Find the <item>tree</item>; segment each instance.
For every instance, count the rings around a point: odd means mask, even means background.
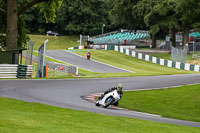
[[[54,26],[55,28],[54,24],[56,24],[58,17],[61,17],[57,15],[57,12],[56,15],[57,17],[55,19],[55,23],[46,23],[45,16],[44,18],[44,13],[42,12],[40,12],[40,8],[39,6],[35,6],[31,8],[32,9],[26,11],[23,15],[24,20],[26,24],[26,29],[27,29],[29,33],[34,33],[45,34],[47,30],[48,31],[50,30],[55,31]],[[60,29],[62,29],[61,27]]]
[[[151,32],[155,33],[156,32],[160,30],[160,28],[164,27],[168,28],[171,34],[171,36],[172,46],[176,47],[176,32],[179,31],[184,31],[183,33],[184,38],[183,39],[183,44],[187,44],[189,41],[189,31],[192,27],[199,26],[199,18],[198,20],[200,13],[200,4],[199,0],[161,0],[163,1],[157,0],[141,0],[138,4],[137,6],[139,10],[140,11],[147,10],[144,14],[143,12],[145,22],[150,28]],[[152,23],[150,22],[155,21]],[[148,6],[143,6],[146,5]]]
[[[144,26],[143,15],[142,17],[137,15],[137,12],[135,12],[134,7],[139,1],[140,0],[114,0],[113,3],[112,8],[110,12],[110,15],[112,22],[113,25],[122,26],[123,28],[134,29],[134,30],[139,29],[146,29],[145,24]]]
[[[148,26],[150,29],[150,33],[151,33],[153,37],[152,38],[153,46],[155,47],[156,40],[155,42],[156,37],[155,36],[161,29],[166,28],[171,32],[171,36],[172,46],[175,46],[176,43],[175,38],[175,34],[178,27],[178,23],[177,14],[176,15],[174,10],[175,6],[175,2],[172,0],[161,0],[163,1],[157,0],[142,0],[138,2],[138,3],[135,7],[139,15],[144,16],[144,21],[147,27]]]
[[[78,0],[66,0],[65,2],[64,0],[62,7],[58,10],[57,14],[58,18],[57,17],[55,26],[59,28],[56,29],[63,29],[65,33],[72,34],[88,34],[92,35],[100,33],[101,31],[102,24],[107,24],[108,16],[106,12],[106,11],[108,8],[104,1],[100,0],[86,0],[82,1]]]
[[[5,22],[6,24],[6,18],[5,20],[6,16],[4,12],[6,11],[4,10],[6,7],[6,1],[4,0],[0,0],[0,21],[1,19],[0,24],[0,46],[1,46],[0,50],[5,48],[6,46],[5,41],[6,43],[5,30],[6,32],[6,27]]]
[[[0,11],[4,13],[6,15],[7,19],[6,18],[7,23],[6,32],[6,38],[7,50],[10,50],[17,49],[18,31],[18,20],[21,15],[30,8],[35,5],[37,5],[41,7],[41,11],[43,12],[47,22],[51,22],[49,21],[55,22],[55,14],[56,10],[60,5],[62,1],[63,0],[2,0],[0,1],[6,5],[6,9],[5,7],[0,7]]]
[[[198,29],[200,21],[199,19],[200,13],[200,1],[198,0],[177,0],[176,3],[176,8],[175,6],[176,14],[180,16],[179,17],[181,27],[180,31],[181,30],[185,31],[182,33],[184,33],[183,44],[187,44],[189,41],[189,30],[192,28],[196,28]]]
[[[106,24],[106,30],[108,30],[109,22],[109,16],[108,12],[110,8],[110,6],[109,1],[95,0],[86,0],[82,1],[78,0],[66,0],[64,1],[63,1],[61,6],[56,12],[56,16],[55,23],[51,23],[45,24],[45,19],[42,12],[39,12],[40,8],[35,6],[22,15],[23,16],[27,25],[27,29],[31,32],[38,33],[38,31],[43,34],[45,31],[50,30],[57,32],[60,34],[74,35],[81,34],[87,34],[92,35],[101,34],[102,24]]]

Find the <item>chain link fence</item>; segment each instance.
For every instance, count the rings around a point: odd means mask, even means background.
[[[68,75],[70,73],[71,74],[78,75],[78,67],[74,66],[65,65],[63,64],[57,63],[50,61],[45,60],[45,65],[49,68],[56,71],[56,67],[58,69],[60,67],[66,67],[66,69],[64,70],[68,70],[65,72],[68,74],[63,73],[64,71],[60,71],[62,72],[63,75]],[[37,62],[38,62],[38,57],[33,55],[32,57],[32,61]],[[26,53],[23,53],[24,58],[26,55]],[[57,74],[58,76],[58,73]]]
[[[175,62],[180,62],[185,63],[187,58],[187,49],[185,48],[176,48],[172,47],[171,52],[171,60]]]
[[[30,40],[27,45],[26,55],[25,62],[26,65],[32,65],[32,60],[33,50],[34,42]]]

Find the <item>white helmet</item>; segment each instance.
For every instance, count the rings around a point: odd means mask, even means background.
[[[117,86],[117,90],[120,91],[122,91],[123,87],[122,83],[119,83]]]

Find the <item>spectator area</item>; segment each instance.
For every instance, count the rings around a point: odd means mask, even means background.
[[[138,40],[145,39],[149,38],[149,36],[148,32],[135,32],[137,33],[129,32],[118,32],[120,33],[115,33],[99,36],[92,38],[89,39],[89,41],[91,41],[95,44],[116,44],[114,45],[119,44],[133,44],[134,42],[134,41]]]

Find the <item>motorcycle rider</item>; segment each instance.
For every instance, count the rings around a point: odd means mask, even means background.
[[[100,99],[102,99],[105,95],[106,94],[115,90],[117,90],[117,92],[120,96],[120,99],[122,97],[123,93],[122,88],[123,90],[123,86],[122,83],[120,83],[116,86],[118,87],[115,87],[111,88],[104,92],[104,94],[102,94],[99,98]],[[117,106],[119,104],[118,101],[113,105]]]
[[[87,55],[87,60],[90,60],[91,54],[88,50]]]

